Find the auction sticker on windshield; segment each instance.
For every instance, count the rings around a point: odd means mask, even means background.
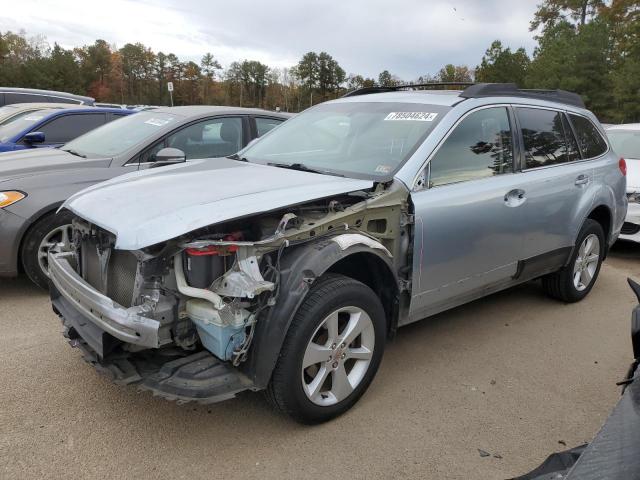
[[[422,121],[431,122],[437,117],[438,113],[420,112],[391,112],[385,117],[384,121]]]

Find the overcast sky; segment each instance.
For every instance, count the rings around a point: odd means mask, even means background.
[[[376,77],[384,68],[408,81],[426,73],[434,74],[446,63],[464,64],[475,67],[492,40],[499,39],[512,48],[523,46],[531,53],[535,45],[528,27],[538,0],[456,0],[450,1],[428,0],[340,0],[311,1],[299,0],[102,0],[0,0],[0,31],[24,29],[29,36],[44,34],[51,45],[56,42],[67,48],[84,45],[101,38],[119,47],[128,42],[140,42],[157,52],[174,53],[184,60],[198,60],[209,50],[225,67],[232,61],[245,59],[258,60],[271,66],[282,67],[294,65],[306,51],[328,51],[347,72]]]

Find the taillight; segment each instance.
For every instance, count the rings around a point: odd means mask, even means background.
[[[624,177],[627,173],[627,167],[626,162],[624,158],[620,158],[619,163],[619,168]]]

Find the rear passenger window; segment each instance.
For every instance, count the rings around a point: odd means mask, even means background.
[[[257,132],[257,136],[260,137],[282,123],[283,120],[278,119],[259,117],[255,117]]]
[[[597,157],[603,154],[607,151],[607,144],[597,129],[590,120],[582,116],[570,114],[570,118],[575,130],[577,138],[584,159]]]
[[[563,125],[563,115],[559,112],[550,110],[527,108],[518,108],[517,111],[524,143],[526,167],[528,169],[565,163],[575,159],[574,154],[567,146]]]
[[[513,172],[513,154],[512,135],[508,116],[506,108],[498,107],[479,110],[465,117],[444,142],[430,162],[429,185],[431,187],[485,178],[500,174]]]
[[[90,131],[104,124],[105,122],[105,116],[102,112],[98,114],[81,114],[69,115],[58,117],[41,127],[36,130],[45,133],[45,144],[58,144],[65,143]]]

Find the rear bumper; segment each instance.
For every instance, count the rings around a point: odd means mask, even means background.
[[[48,258],[52,288],[51,293],[52,303],[57,312],[78,331],[83,338],[99,355],[103,354],[102,333],[106,332],[112,336],[124,342],[144,347],[153,348],[159,348],[159,334],[160,322],[140,315],[140,307],[124,308],[95,289],[77,274],[68,260],[69,254],[50,252]]]
[[[627,213],[625,219],[619,238],[621,240],[640,242],[640,203],[630,202],[628,205]]]

